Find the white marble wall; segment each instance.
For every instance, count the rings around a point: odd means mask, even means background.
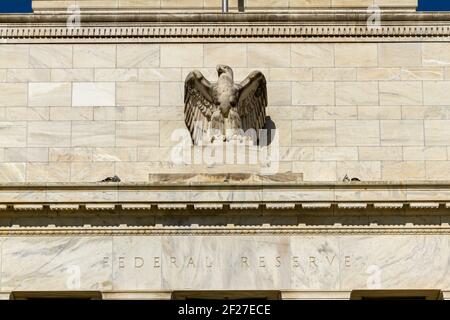
[[[182,290],[223,290],[304,290],[349,291],[353,289],[414,289],[421,288],[449,290],[450,286],[450,240],[448,236],[403,235],[381,236],[317,236],[210,236],[168,236],[66,237],[10,237],[1,240],[1,291],[6,292],[17,290],[52,290],[149,291]]]
[[[279,143],[279,172],[302,172],[306,181],[340,181],[346,174],[366,181],[383,180],[450,180],[450,119],[448,91],[450,87],[450,44],[438,42],[414,43],[394,43],[278,43],[176,44],[60,44],[0,45],[0,182],[66,182],[95,181],[117,174],[125,181],[147,181],[149,173],[187,172],[202,170],[212,172],[260,172],[261,165],[194,166],[173,164],[171,156],[175,142],[170,139],[174,129],[184,128],[183,101],[184,79],[191,70],[198,69],[211,81],[217,80],[216,63],[228,64],[234,69],[236,81],[242,81],[252,70],[259,69],[267,76],[269,103],[267,113],[275,124]]]
[[[103,266],[103,257],[111,256],[112,250],[112,242],[110,238],[97,237],[87,238],[59,238],[55,237],[29,238],[20,238],[12,237],[4,239],[2,246],[2,291],[25,290],[29,288],[36,290],[107,290],[112,288],[111,269]]]

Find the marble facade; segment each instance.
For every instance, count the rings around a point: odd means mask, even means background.
[[[346,174],[357,176],[364,181],[415,180],[449,180],[450,120],[447,93],[450,87],[448,79],[449,47],[445,42],[417,42],[411,43],[354,43],[210,44],[110,44],[5,44],[0,47],[0,60],[9,62],[0,71],[0,128],[4,133],[0,138],[0,182],[93,182],[115,174],[127,181],[146,181],[149,172],[185,172],[190,169],[174,163],[170,152],[179,141],[171,136],[176,129],[185,129],[183,113],[183,94],[184,78],[192,69],[199,69],[210,79],[217,79],[214,65],[220,61],[232,65],[238,82],[255,69],[263,70],[268,80],[269,105],[267,113],[274,125],[279,145],[280,171],[303,173],[306,181],[341,181]],[[51,63],[47,63],[47,56],[55,56]]]
[[[273,177],[271,182],[254,176],[230,175],[216,176],[207,183],[208,175],[191,176],[153,175],[147,184],[102,183],[94,184],[51,184],[5,185],[1,187],[0,244],[0,292],[55,291],[88,291],[101,292],[112,298],[132,293],[131,297],[149,298],[148,294],[171,296],[171,292],[196,290],[211,291],[278,291],[289,296],[308,292],[317,298],[337,298],[358,289],[397,290],[435,289],[449,291],[448,274],[450,231],[448,212],[450,206],[448,185],[434,182],[422,183],[307,183],[281,175]]]

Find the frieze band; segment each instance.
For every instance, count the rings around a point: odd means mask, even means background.
[[[151,27],[134,27],[130,26],[118,27],[109,26],[107,27],[83,27],[71,30],[64,27],[16,27],[0,28],[0,42],[14,43],[43,42],[50,40],[57,43],[70,41],[79,42],[120,42],[132,39],[141,42],[181,42],[228,41],[243,42],[254,41],[295,42],[312,41],[316,42],[343,41],[347,42],[352,41],[376,40],[381,42],[398,41],[409,41],[413,40],[428,41],[450,41],[450,26],[382,26],[375,29],[371,29],[364,26],[318,26],[314,27],[292,26],[224,26],[186,27],[182,26],[172,27],[165,26]]]
[[[206,41],[219,42],[223,41],[244,42],[318,42],[341,41],[346,42],[375,40],[379,42],[400,41],[448,41],[450,37],[450,13],[421,13],[408,9],[392,10],[386,9],[380,10],[380,24],[375,26],[368,24],[372,14],[366,10],[336,10],[304,10],[293,12],[257,12],[240,14],[236,13],[221,14],[217,13],[155,13],[138,10],[134,11],[101,11],[83,10],[79,15],[80,25],[76,27],[68,27],[67,22],[72,17],[64,11],[45,12],[38,11],[31,15],[0,15],[0,42],[15,43],[35,43],[51,41],[52,43],[77,42],[124,42],[128,41],[149,42],[202,42]]]
[[[294,235],[298,236],[305,235],[326,235],[330,236],[335,235],[450,235],[450,225],[446,224],[435,226],[411,225],[383,226],[375,224],[360,226],[343,226],[339,224],[331,226],[299,226],[295,227],[289,226],[254,226],[250,227],[246,226],[238,226],[232,225],[225,227],[218,226],[214,227],[209,226],[205,227],[195,225],[189,226],[165,227],[161,226],[151,227],[134,227],[130,226],[112,227],[93,227],[89,226],[79,227],[22,227],[16,226],[0,228],[0,237],[13,236],[64,236],[68,235],[73,236],[228,236],[232,235],[251,236],[287,236]]]

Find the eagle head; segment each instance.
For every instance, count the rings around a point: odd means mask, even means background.
[[[228,75],[232,80],[233,78],[233,72],[231,68],[229,66],[225,65],[218,65],[216,69],[218,73],[219,79],[223,73],[224,74]]]

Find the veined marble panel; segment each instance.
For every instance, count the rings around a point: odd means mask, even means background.
[[[224,265],[225,269],[223,275],[224,283],[227,288],[231,287],[242,290],[251,287],[260,290],[275,288],[290,288],[290,274],[288,261],[289,257],[290,237],[274,237],[270,236],[264,237],[247,237],[239,236],[232,239],[223,239],[222,255],[226,264]]]
[[[340,263],[341,259],[339,247],[339,241],[338,237],[318,236],[313,236],[309,237],[291,237],[290,242],[290,249],[289,254],[290,256],[291,288],[300,289],[307,289],[318,290],[322,289],[333,290],[339,289],[340,279]]]
[[[112,269],[109,265],[104,263],[104,257],[111,257],[112,251],[112,239],[107,237],[44,237],[40,238],[26,237],[11,237],[4,240],[2,254],[2,265],[1,290],[10,291],[51,290],[55,291],[78,290],[112,290]]]
[[[162,285],[162,264],[161,260],[162,250],[162,241],[161,237],[146,237],[114,237],[112,241],[113,245],[112,261],[107,262],[112,266],[113,278],[113,290],[144,290],[147,288],[160,288]]]
[[[450,286],[450,235],[324,235],[319,234],[308,236],[247,235],[213,236],[147,236],[25,237],[0,238],[2,271],[0,291],[29,290],[96,290],[119,291],[147,290],[151,291],[174,290],[339,290],[366,289],[413,289],[422,288],[448,290]]]
[[[342,236],[339,241],[342,253],[345,249],[345,255],[350,263],[345,267],[345,259],[340,261],[341,265],[341,289],[353,289],[357,288],[364,289],[415,289],[419,288],[442,289],[450,288],[450,252],[449,248],[450,240],[449,236],[425,236],[421,235],[407,236],[398,235],[394,236],[380,236],[376,237],[366,236]]]
[[[181,289],[185,290],[198,289],[215,289],[219,290],[228,287],[230,284],[228,277],[233,277],[231,267],[227,261],[226,256],[229,251],[223,243],[223,239],[219,237],[192,237],[186,236],[184,237],[162,237],[162,255],[161,259],[162,269],[162,289]]]

